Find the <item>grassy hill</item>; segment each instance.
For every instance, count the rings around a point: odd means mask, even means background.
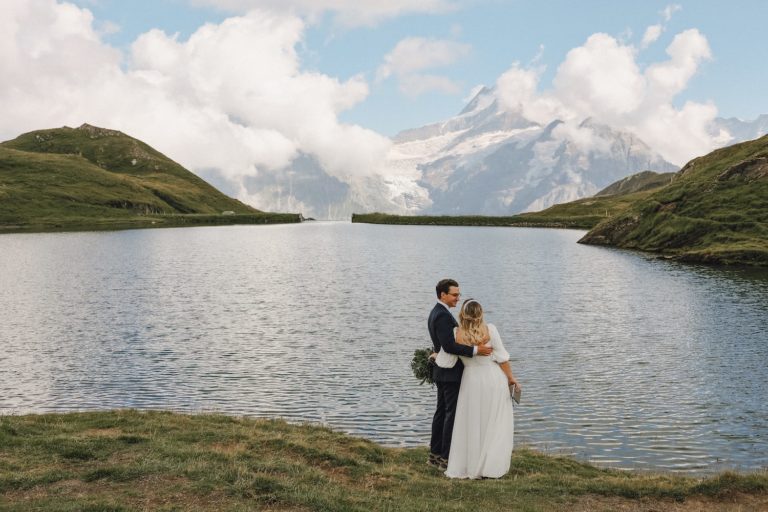
[[[643,171],[622,179],[610,185],[596,194],[595,197],[633,194],[634,193],[656,189],[669,184],[673,179],[676,173],[671,172],[667,173],[658,173],[651,171]]]
[[[94,228],[114,228],[182,225],[278,222],[298,222],[300,216],[293,214],[266,214],[225,195],[197,176],[142,142],[117,131],[98,128],[86,124],[78,128],[63,128],[31,132],[0,144],[0,231]]]
[[[426,216],[394,215],[376,212],[364,214],[353,214],[351,218],[352,223],[407,225],[473,226],[498,226],[573,228],[588,229],[598,222],[590,219],[586,225],[583,219],[562,218],[558,217],[547,218],[529,217],[525,214],[510,216],[482,216],[478,215],[452,216]]]
[[[684,511],[765,510],[768,505],[768,472],[741,474],[728,472],[701,478],[600,469],[568,458],[551,456],[515,447],[509,473],[501,479],[461,481],[447,479],[434,468],[426,465],[427,448],[389,448],[319,426],[293,425],[277,420],[257,420],[216,415],[197,415],[122,410],[114,411],[0,417],[0,511],[54,510],[59,511],[235,511],[258,510],[289,511],[462,511],[467,510],[504,511]]]
[[[734,264],[768,265],[768,135],[759,139],[723,148],[693,160],[684,166],[670,184],[650,194],[621,213],[597,225],[579,242],[589,244],[608,245],[655,252],[686,261]]]

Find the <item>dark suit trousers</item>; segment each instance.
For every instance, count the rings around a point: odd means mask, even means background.
[[[431,453],[439,455],[448,460],[450,449],[456,409],[461,381],[456,382],[436,382],[438,392],[437,407],[433,418],[430,448]]]

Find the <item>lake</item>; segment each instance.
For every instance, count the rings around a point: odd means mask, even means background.
[[[434,286],[441,277],[457,278],[464,298],[478,298],[511,354],[513,370],[524,387],[523,403],[515,409],[516,443],[616,468],[705,473],[730,468],[749,470],[768,467],[768,271],[751,269],[722,269],[669,262],[638,253],[576,244],[584,232],[542,229],[365,225],[341,222],[309,222],[298,225],[209,227],[123,231],[1,235],[0,244],[0,414],[125,408],[210,412],[321,423],[392,446],[427,446],[436,392],[413,378],[409,365],[414,349],[430,346],[425,320],[435,301]]]

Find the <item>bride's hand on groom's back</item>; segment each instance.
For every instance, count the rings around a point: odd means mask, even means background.
[[[477,355],[486,356],[490,355],[491,354],[493,350],[491,346],[483,345],[478,345],[477,348]]]

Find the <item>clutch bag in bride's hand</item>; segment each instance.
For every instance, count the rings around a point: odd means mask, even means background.
[[[510,384],[509,386],[510,396],[515,402],[515,403],[519,404],[521,399],[521,388],[518,386],[514,384]]]

